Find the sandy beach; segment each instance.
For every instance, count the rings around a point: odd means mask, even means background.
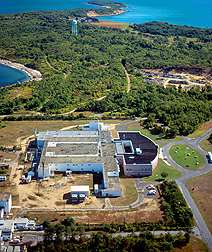
[[[116,10],[112,13],[110,14],[102,14],[102,15],[97,13],[95,10],[89,11],[87,12],[87,16],[90,17],[94,17],[107,16],[111,16],[120,15],[126,12],[126,10],[120,9]]]
[[[0,60],[0,64],[4,65],[20,70],[24,72],[29,76],[30,80],[37,81],[41,80],[42,78],[42,74],[38,71],[27,67],[19,63],[12,62],[7,60],[1,59]]]

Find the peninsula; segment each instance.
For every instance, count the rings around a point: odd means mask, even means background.
[[[90,0],[92,1],[88,1],[88,4],[96,5],[101,7],[104,8],[105,11],[102,13],[98,11],[100,10],[90,10],[87,12],[87,16],[90,17],[107,16],[111,16],[118,15],[122,14],[126,12],[126,7],[128,7],[124,4],[119,2],[115,2],[110,0]]]

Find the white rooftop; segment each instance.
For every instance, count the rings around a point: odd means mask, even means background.
[[[71,186],[71,192],[89,192],[89,186],[87,185],[81,185],[77,186]]]
[[[57,131],[48,131],[40,132],[37,134],[37,138],[40,140],[46,140],[50,138],[62,138],[81,137],[97,137],[98,135],[98,131],[64,131],[61,130]]]

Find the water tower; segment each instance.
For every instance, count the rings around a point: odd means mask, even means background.
[[[78,23],[76,19],[73,19],[71,23],[72,34],[77,36],[78,34]]]

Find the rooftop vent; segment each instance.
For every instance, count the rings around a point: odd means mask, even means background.
[[[135,153],[136,151],[136,155],[141,155],[142,154],[142,150],[140,148],[136,148]]]

